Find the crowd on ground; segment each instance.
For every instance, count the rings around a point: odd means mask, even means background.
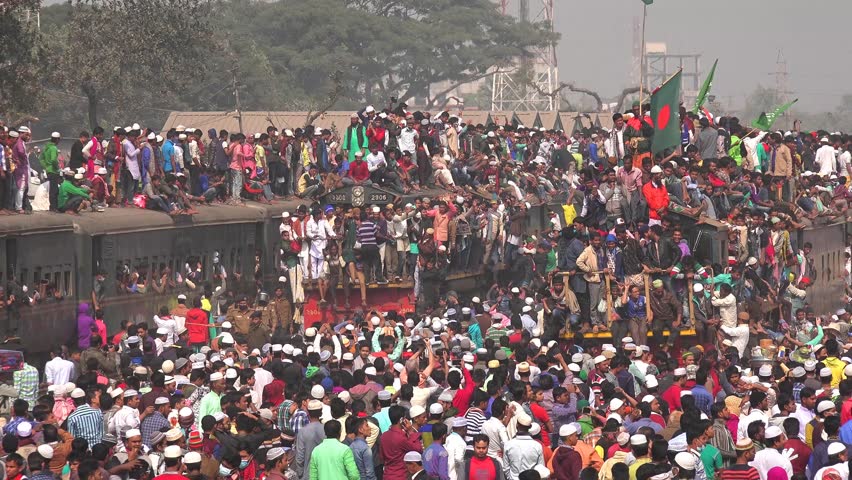
[[[111,303],[97,292],[79,307],[77,345],[55,350],[41,372],[28,364],[13,374],[17,395],[2,438],[4,476],[13,480],[205,479],[566,480],[848,480],[852,425],[852,356],[849,251],[844,272],[831,273],[847,287],[834,312],[814,311],[812,281],[821,276],[810,244],[798,245],[797,229],[846,219],[852,174],[848,137],[835,132],[753,132],[734,118],[699,118],[682,110],[682,146],[655,156],[648,151],[654,131],[638,103],[630,112],[613,115],[613,128],[569,133],[514,125],[465,125],[460,116],[367,107],[355,114],[343,135],[311,128],[249,136],[212,131],[206,144],[196,128],[169,131],[163,140],[136,125],[115,129],[112,139],[81,140],[82,161],[60,168],[56,209],[76,212],[133,203],[170,212],[190,212],[194,203],[301,195],[312,203],[282,214],[275,264],[279,282],[239,293],[225,271],[163,278],[158,293],[177,294],[175,309],[162,308],[143,323],[124,322],[120,331],[108,334],[101,319]],[[326,205],[318,195],[336,187],[367,183],[404,194],[438,186],[449,192],[437,198],[359,208]],[[381,311],[370,306],[364,287],[396,279],[412,278],[417,312]],[[712,221],[728,233],[726,262],[714,262],[691,249],[694,229]],[[320,301],[337,308],[337,285],[344,284],[345,307],[325,323],[306,324],[300,311],[306,298],[305,282],[317,282]],[[463,294],[445,288],[448,267],[484,268],[484,286]],[[30,133],[20,128],[8,132],[4,169],[16,180]],[[527,210],[541,204],[555,205],[548,228],[531,235]],[[349,286],[360,288],[362,307],[349,307]]]

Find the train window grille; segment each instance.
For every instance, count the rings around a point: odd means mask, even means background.
[[[63,292],[64,290],[66,296],[73,296],[74,294],[73,278],[72,273],[70,268],[67,268],[64,273],[64,287]]]
[[[199,256],[199,260],[201,264],[202,268],[202,279],[205,281],[211,280],[210,275],[211,269],[208,263],[209,258],[207,252],[202,252]]]
[[[242,248],[237,248],[236,251],[236,259],[235,263],[233,267],[233,271],[236,272],[245,273],[242,268],[243,250]]]

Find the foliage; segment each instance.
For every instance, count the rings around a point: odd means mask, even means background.
[[[88,109],[89,124],[102,123],[100,116],[108,115],[114,124],[125,124],[131,119],[140,123],[165,119],[164,110],[234,110],[234,82],[236,78],[242,110],[295,110],[315,112],[328,108],[347,109],[368,103],[384,106],[391,96],[421,104],[441,105],[444,93],[430,88],[441,81],[449,89],[485,76],[555,38],[544,25],[524,24],[498,13],[493,0],[289,0],[267,1],[245,0],[73,0],[69,3],[45,8],[50,32],[48,44],[58,74],[48,80],[50,116],[71,120],[80,118],[80,106]],[[73,105],[72,111],[62,111],[62,105]]]
[[[209,0],[72,0],[70,19],[66,27],[59,29],[56,41],[51,42],[56,75],[52,80],[59,89],[74,94],[79,93],[86,97],[88,108],[88,119],[91,127],[98,126],[100,105],[107,104],[117,118],[145,118],[144,110],[152,105],[165,105],[179,96],[178,92],[191,87],[203,77],[205,69],[204,56],[212,32],[210,21],[211,5]]]
[[[40,79],[43,65],[40,60],[43,55],[39,38],[35,14],[40,8],[40,0],[21,0],[13,2],[0,2],[0,109],[11,123],[19,123],[33,113],[39,105],[42,95]]]

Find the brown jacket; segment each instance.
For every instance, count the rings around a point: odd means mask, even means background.
[[[270,334],[269,328],[262,322],[256,325],[250,324],[247,336],[247,343],[250,350],[257,348],[258,349],[262,348],[263,345],[269,342]]]
[[[67,458],[71,451],[72,442],[75,438],[69,433],[62,429],[57,429],[59,441],[51,445],[53,448],[54,454],[49,464],[50,470],[57,475],[61,474],[63,469],[66,464]]]
[[[272,323],[270,326],[273,331],[279,325],[285,328],[289,326],[292,321],[292,310],[290,301],[286,298],[272,298],[270,301],[269,306],[272,312],[271,319]]]
[[[779,144],[775,150],[775,161],[774,170],[772,167],[772,151],[769,155],[769,164],[768,166],[770,174],[776,177],[790,177],[793,173],[793,162],[791,153],[788,147],[783,144]]]
[[[226,314],[226,321],[231,322],[234,332],[243,335],[248,334],[250,321],[249,316],[251,313],[250,309],[243,312],[233,306],[229,308]]]
[[[586,247],[577,259],[576,262],[577,267],[584,272],[583,278],[588,282],[598,283],[602,281],[599,273],[589,273],[598,271],[602,269],[598,264],[598,256],[591,245]]]

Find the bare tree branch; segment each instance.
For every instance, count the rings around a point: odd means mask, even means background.
[[[460,86],[469,83],[474,82],[478,80],[494,74],[496,72],[485,72],[487,73],[478,74],[461,81],[451,83],[449,87],[439,92],[432,97],[428,102],[426,106],[431,107],[435,106],[435,102],[441,97],[445,95],[454,90]],[[447,104],[449,99],[445,99],[444,103],[441,105],[444,106]]]
[[[334,106],[342,95],[344,90],[343,79],[343,74],[341,71],[337,70],[328,77],[332,80],[333,86],[326,98],[326,103],[319,109],[315,112],[310,109],[306,117],[305,126],[311,125],[314,121]]]
[[[560,82],[559,86],[551,92],[546,92],[538,85],[531,81],[527,81],[526,84],[534,89],[540,95],[552,98],[556,98],[562,90],[568,90],[572,92],[585,94],[593,97],[597,105],[596,110],[600,112],[603,108],[603,102],[601,97],[597,92],[584,88],[576,86],[573,82],[571,83]]]
[[[621,112],[622,110],[624,101],[628,95],[634,94],[639,92],[639,87],[628,87],[623,90],[620,95],[617,103],[614,109],[615,112]],[[650,91],[644,87],[643,92],[650,95]]]

